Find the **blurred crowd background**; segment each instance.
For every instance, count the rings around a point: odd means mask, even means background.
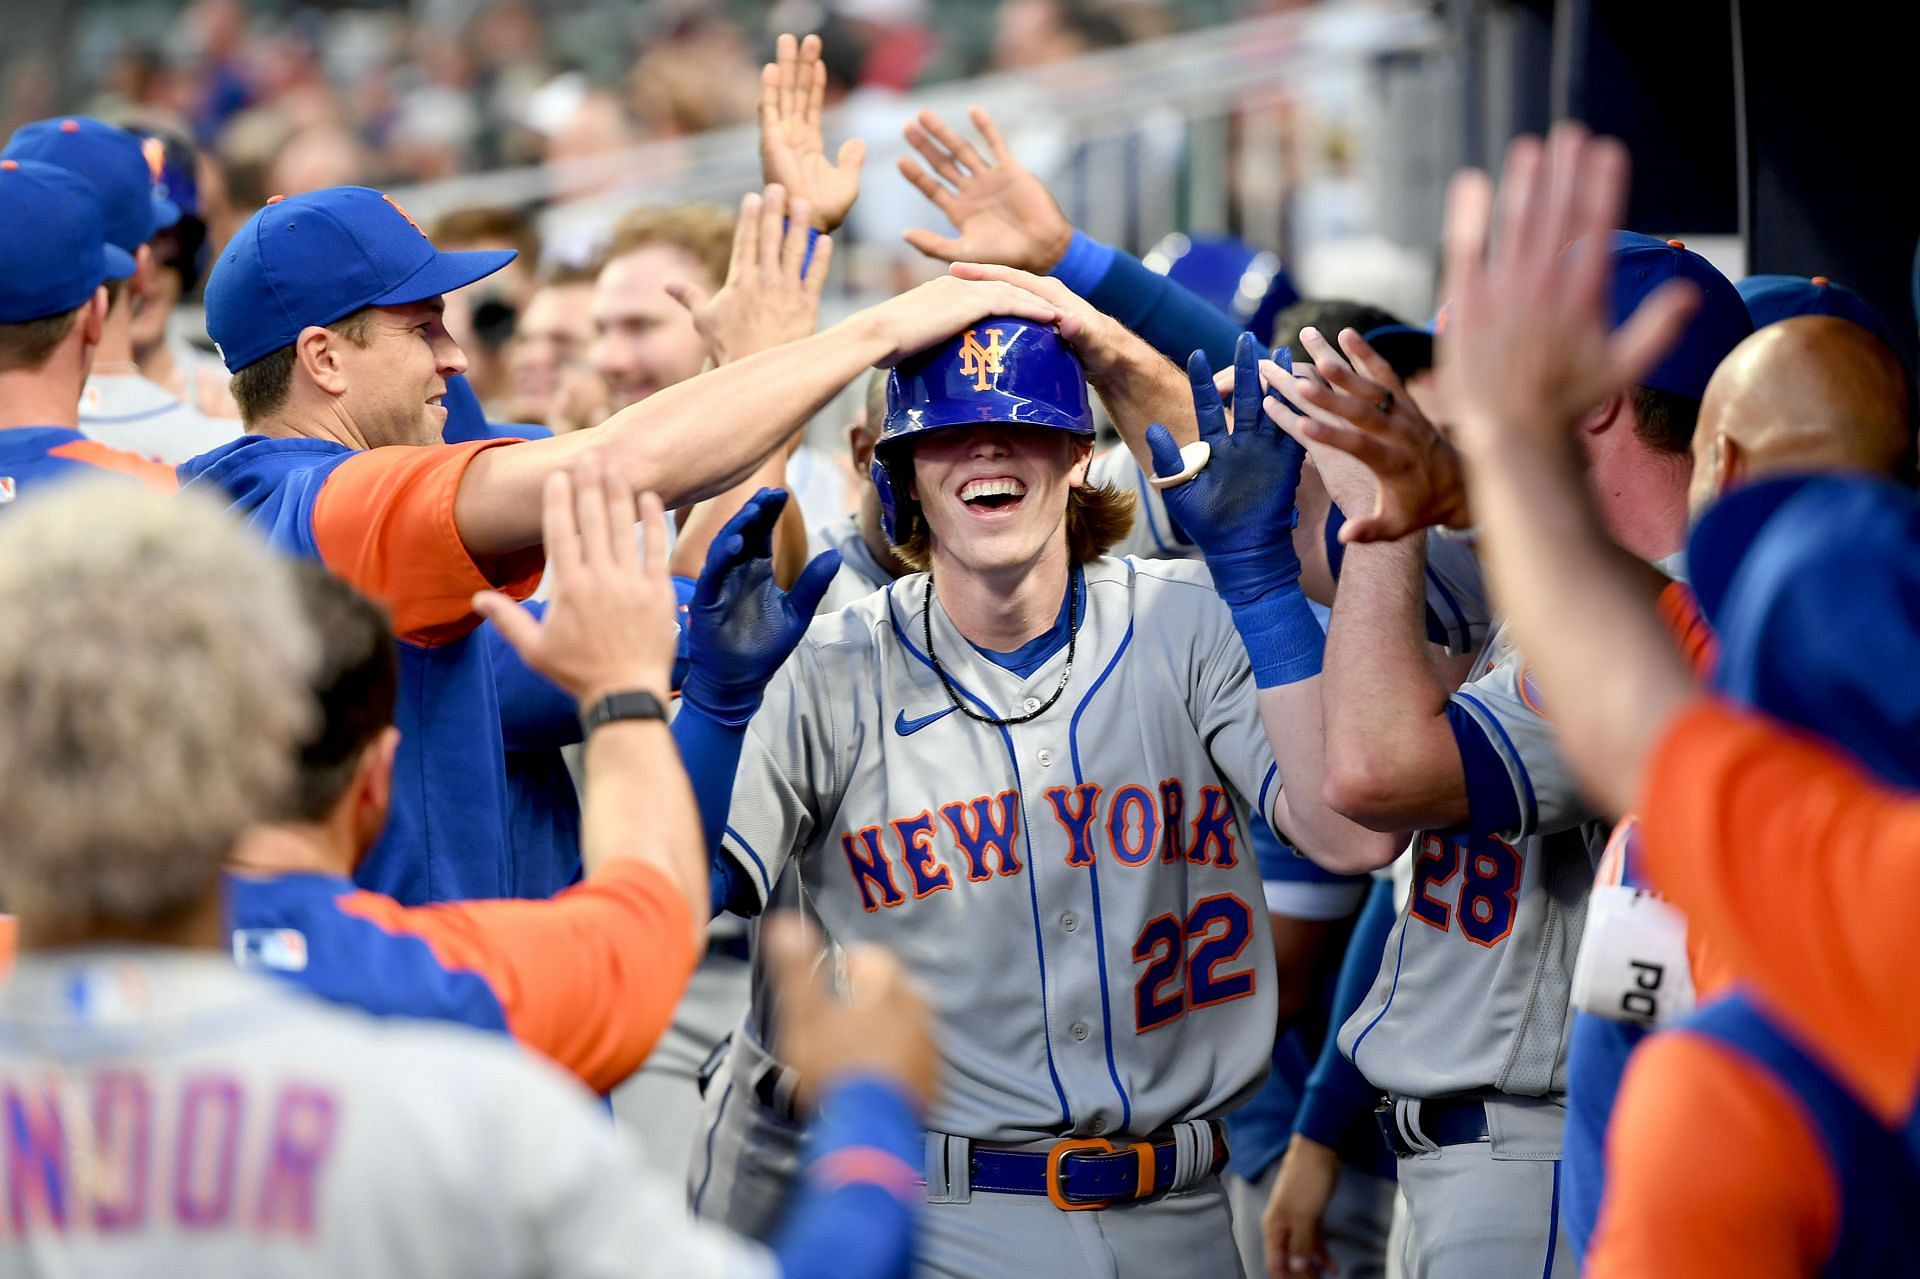
[[[1434,6],[1379,0],[1311,4],[1240,0],[492,0],[284,4],[266,0],[93,0],[23,9],[0,56],[0,129],[65,111],[175,128],[204,148],[199,194],[212,252],[266,198],[347,182],[385,188],[428,227],[458,211],[511,238],[545,266],[590,261],[616,219],[638,204],[731,203],[757,180],[752,124],[760,67],[778,30],[821,31],[829,67],[829,140],[862,135],[873,144],[864,196],[841,240],[840,304],[894,290],[935,269],[899,241],[905,226],[943,227],[939,216],[892,171],[903,123],[922,106],[958,122],[975,100],[992,110],[1023,160],[1047,179],[1078,226],[1140,254],[1171,230],[1231,233],[1283,254],[1296,276],[1416,313],[1429,305],[1438,180],[1453,156],[1435,154],[1444,118],[1415,94],[1379,93],[1382,82],[1442,84]],[[1381,125],[1386,113],[1430,121],[1435,140]]]

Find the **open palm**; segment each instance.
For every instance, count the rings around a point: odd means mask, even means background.
[[[1013,156],[989,114],[975,106],[969,115],[991,152],[990,160],[928,110],[905,129],[906,139],[934,170],[931,175],[910,157],[898,162],[902,174],[945,214],[959,233],[956,239],[915,227],[904,233],[908,242],[927,255],[941,260],[995,263],[1043,275],[1057,265],[1071,238],[1072,228],[1048,188]]]
[[[791,194],[810,203],[816,229],[829,233],[843,222],[857,197],[867,144],[857,138],[844,143],[833,161],[827,158],[821,124],[826,78],[819,37],[811,34],[798,43],[791,34],[781,34],[776,44],[776,60],[763,68],[759,109],[761,154],[764,184],[780,184]]]

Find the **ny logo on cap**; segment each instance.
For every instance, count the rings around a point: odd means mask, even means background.
[[[996,328],[985,329],[989,341],[984,347],[978,342],[973,329],[966,330],[962,340],[960,369],[963,375],[975,377],[973,389],[980,391],[990,389],[990,377],[997,377],[1002,371],[1002,361],[1007,349],[1001,342],[1001,330]]]
[[[390,205],[417,232],[425,239],[425,232],[408,212],[395,200],[390,195],[382,194],[381,199]]]

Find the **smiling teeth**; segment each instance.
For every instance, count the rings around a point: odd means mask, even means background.
[[[968,501],[991,496],[1025,496],[1026,486],[1018,480],[1007,478],[969,481],[960,491],[961,500]]]

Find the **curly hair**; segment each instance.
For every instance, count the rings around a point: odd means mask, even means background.
[[[311,681],[317,650],[289,573],[264,544],[210,500],[191,493],[169,496],[104,479],[71,483],[51,496],[25,500],[0,524],[0,725],[0,811],[6,814],[0,889],[11,909],[74,929],[145,929],[174,922],[206,902],[234,841],[250,824],[278,816],[290,792],[298,748],[314,721]]]

